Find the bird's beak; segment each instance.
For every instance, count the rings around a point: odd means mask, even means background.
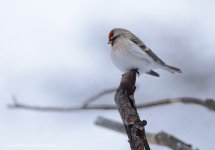
[[[113,40],[110,39],[108,42],[108,44],[113,44]]]

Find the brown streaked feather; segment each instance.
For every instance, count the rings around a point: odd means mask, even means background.
[[[133,36],[135,37],[131,38],[131,41],[138,45],[141,49],[147,53],[154,61],[158,62],[163,65],[165,65],[165,64],[153,51],[149,48],[138,38],[134,35]]]
[[[166,65],[165,64],[154,52],[150,49],[146,51],[145,51],[148,55],[152,57],[154,61],[158,62],[162,65]]]

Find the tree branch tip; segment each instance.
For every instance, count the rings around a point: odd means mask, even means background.
[[[94,122],[94,124],[98,125],[102,123],[102,121],[104,118],[105,117],[98,116]]]
[[[12,96],[12,102],[15,104],[19,103],[18,102],[17,98],[13,93]]]
[[[11,97],[12,101],[12,104],[7,104],[7,108],[12,109],[19,107],[19,103],[16,96],[15,96],[13,93]]]
[[[17,107],[13,104],[7,104],[7,108],[11,109]]]
[[[7,104],[7,108],[10,109],[15,109],[20,108],[21,105],[17,103],[12,103],[14,104]]]

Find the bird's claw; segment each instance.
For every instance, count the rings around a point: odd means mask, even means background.
[[[140,74],[138,70],[137,69],[136,73],[138,76],[139,78]]]
[[[135,71],[138,77],[140,76],[140,74],[138,70],[139,69],[133,69],[131,70]]]

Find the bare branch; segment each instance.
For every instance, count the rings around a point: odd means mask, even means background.
[[[134,93],[136,88],[135,85],[136,79],[136,75],[137,71],[133,70],[130,71],[122,75],[121,81],[119,86],[115,94],[114,100],[117,107],[119,113],[123,122],[127,135],[129,139],[131,150],[150,150],[150,149],[145,133],[145,125],[147,124],[145,120],[141,121],[135,105]]]
[[[8,105],[8,108],[15,109],[21,109],[37,111],[57,112],[69,112],[87,110],[115,110],[116,108],[116,106],[115,105],[111,105],[105,104],[99,105],[81,106],[62,107],[46,106],[36,106],[20,103],[15,96],[12,96],[12,99],[13,103]],[[171,104],[181,103],[184,104],[193,104],[197,105],[202,106],[212,111],[215,111],[215,100],[211,99],[207,99],[205,100],[197,98],[189,97],[183,97],[179,98],[174,98],[164,99],[156,101],[140,104],[139,103],[136,107],[139,109],[146,108],[152,108],[157,106],[161,106]]]
[[[89,104],[95,101],[101,97],[107,94],[109,94],[114,92],[118,89],[114,88],[109,88],[111,89],[107,89],[98,93],[95,95],[87,99],[84,103],[83,107],[85,107],[89,106]]]
[[[149,143],[152,144],[160,145],[168,147],[174,150],[194,150],[190,144],[186,144],[186,143],[167,133],[165,132],[160,132],[156,134],[146,132],[146,137]],[[95,122],[96,125],[109,129],[122,133],[126,134],[126,132],[124,128],[123,124],[120,123],[103,117],[98,117]]]
[[[210,110],[213,111],[215,111],[215,100],[213,99],[209,99],[203,100],[198,98],[190,97],[182,97],[180,98],[172,98],[164,99],[152,102],[141,104],[138,105],[137,108],[141,108],[152,107],[164,105],[171,104],[179,103],[188,104],[194,104],[199,105],[205,107]]]

